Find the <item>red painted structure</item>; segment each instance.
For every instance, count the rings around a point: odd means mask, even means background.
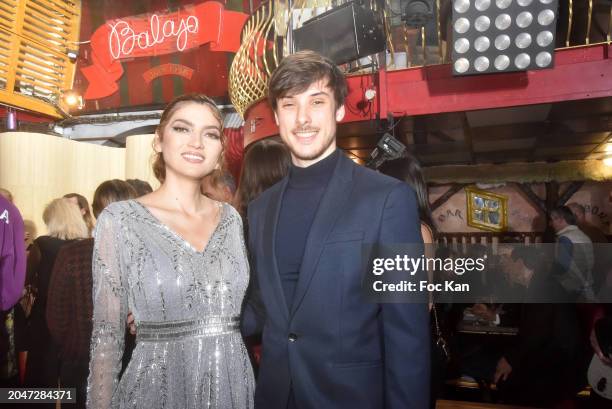
[[[599,44],[555,51],[555,67],[551,69],[516,73],[453,77],[451,66],[447,64],[392,71],[381,71],[375,74],[348,76],[349,92],[347,100],[347,114],[343,122],[353,122],[384,118],[391,114],[395,117],[476,110],[606,97],[612,96],[612,44]],[[245,113],[244,145],[278,133],[272,112],[265,101],[260,101]],[[364,93],[369,88],[374,88],[378,94],[370,103],[365,100]]]

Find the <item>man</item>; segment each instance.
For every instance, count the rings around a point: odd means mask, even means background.
[[[556,280],[550,279],[545,256],[536,247],[520,247],[514,249],[511,256],[515,267],[510,269],[509,280],[524,290],[526,303],[519,304],[520,311],[519,330],[517,336],[503,353],[494,369],[493,381],[497,386],[504,401],[530,406],[549,407],[565,399],[569,399],[574,396],[580,383],[578,367],[582,349],[579,323],[574,304],[564,303],[535,303],[548,297],[552,300],[565,300],[565,290]]]
[[[603,231],[596,226],[586,221],[585,212],[585,207],[577,203],[574,202],[567,205],[576,218],[577,225],[581,231],[583,231],[590,239],[594,243],[608,243],[607,239]]]
[[[588,236],[578,228],[576,218],[567,206],[561,206],[552,210],[550,214],[550,225],[553,229],[557,237],[557,242],[555,266],[555,271],[560,282],[567,291],[580,299],[594,301],[592,272],[594,261],[593,248],[592,243]]]
[[[218,201],[231,203],[236,190],[236,184],[232,175],[224,170],[219,172],[216,172],[204,178],[201,185],[202,193],[208,197]]]
[[[567,205],[576,218],[578,228],[587,235],[593,244],[594,262],[592,272],[594,283],[594,290],[598,295],[602,295],[602,289],[605,293],[610,290],[606,286],[606,278],[608,274],[612,273],[612,256],[605,245],[608,241],[603,231],[594,225],[586,221],[584,206],[574,202]]]
[[[356,165],[336,148],[336,123],[344,118],[347,89],[344,76],[332,62],[311,51],[304,51],[285,57],[270,79],[268,94],[281,137],[291,152],[292,165],[288,176],[259,196],[248,208],[249,242],[252,261],[251,294],[244,313],[243,330],[246,335],[263,329],[263,349],[255,398],[256,409],[336,409],[427,408],[429,393],[429,324],[427,304],[377,304],[368,302],[362,295],[361,282],[364,267],[361,262],[362,243],[422,243],[415,194],[406,184]]]

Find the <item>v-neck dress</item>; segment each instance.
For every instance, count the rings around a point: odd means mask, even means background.
[[[157,219],[145,206],[134,200],[112,203],[101,214],[96,224],[93,260],[93,324],[87,404],[89,408],[169,408],[184,409],[193,408],[244,409],[253,407],[254,382],[251,364],[239,331],[239,319],[243,298],[247,289],[249,272],[241,219],[237,211],[227,204],[221,205],[219,222],[202,252],[198,251],[185,240]],[[137,344],[128,367],[119,380],[128,310],[134,314],[137,330]]]

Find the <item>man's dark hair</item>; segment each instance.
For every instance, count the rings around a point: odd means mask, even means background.
[[[576,225],[577,221],[575,216],[572,212],[569,207],[565,206],[561,206],[554,208],[551,212],[551,217],[554,213],[555,214],[565,220],[567,224],[572,225]]]
[[[289,55],[283,59],[273,73],[268,84],[268,97],[271,107],[275,112],[278,100],[283,97],[300,93],[305,91],[312,84],[322,80],[327,80],[327,86],[333,90],[336,104],[336,109],[343,105],[348,92],[346,80],[343,74],[337,66],[330,60],[313,51],[306,50]]]

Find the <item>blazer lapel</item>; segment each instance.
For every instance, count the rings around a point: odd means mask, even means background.
[[[272,290],[275,296],[274,299],[277,304],[277,311],[281,311],[286,321],[288,321],[289,313],[280,278],[276,254],[276,234],[282,200],[289,179],[285,177],[281,184],[270,196],[265,214],[263,233],[263,263],[266,267],[260,274],[266,275],[267,282],[271,283]]]
[[[327,187],[317,211],[308,236],[300,270],[297,286],[291,309],[292,316],[299,307],[307,291],[317,267],[325,242],[335,224],[336,221],[343,211],[352,189],[352,177],[354,164],[347,158],[341,154],[331,179]]]

